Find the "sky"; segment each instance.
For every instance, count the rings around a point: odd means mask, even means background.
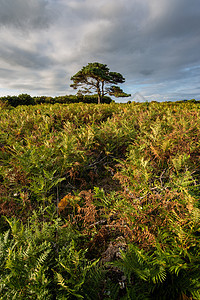
[[[171,101],[185,99],[193,99],[200,100],[200,0],[194,0],[61,0],[0,0],[0,96],[15,95],[26,93],[32,96],[38,96],[42,95],[53,96],[75,94],[75,91],[69,85],[73,82],[69,79],[84,66],[91,62],[96,62],[107,64],[111,71],[120,73],[127,79],[121,86],[125,92],[132,94],[131,98],[118,98],[119,103],[134,99],[134,95],[147,101]]]

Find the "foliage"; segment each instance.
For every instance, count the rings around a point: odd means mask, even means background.
[[[98,105],[79,103],[66,104],[61,103],[11,107],[7,104],[1,106],[0,113],[0,247],[1,299],[78,299],[189,299],[195,300],[200,299],[199,275],[199,241],[200,229],[199,225],[200,167],[199,157],[200,147],[200,106],[197,100],[175,103],[142,103],[120,104],[115,103]]]
[[[74,82],[71,85],[74,89],[81,88],[78,92],[78,94],[86,93],[90,93],[93,88],[98,95],[98,103],[101,103],[104,96],[106,94],[112,95],[116,97],[126,97],[131,96],[123,92],[123,90],[117,86],[117,84],[126,82],[121,74],[116,72],[111,72],[107,66],[107,65],[96,62],[92,63],[88,63],[88,65],[84,67],[74,75],[70,79]]]
[[[39,216],[35,215],[30,221],[29,225],[24,225],[19,221],[15,219],[9,221],[10,229],[0,236],[0,256],[1,266],[0,289],[1,299],[52,299],[56,294],[56,299],[72,299],[71,297],[82,299],[87,289],[86,282],[91,278],[90,270],[95,277],[94,268],[98,261],[90,262],[85,258],[86,250],[79,250],[75,245],[78,235],[68,227],[62,227],[61,220],[55,218],[51,224],[44,221],[40,222]]]
[[[51,104],[60,103],[64,104],[77,103],[83,102],[84,103],[97,103],[98,101],[98,95],[71,95],[52,97],[43,96],[31,97],[30,95],[26,94],[21,94],[17,96],[5,96],[0,98],[0,108],[3,107],[11,106],[12,107],[16,107],[20,105],[26,105],[47,104]],[[112,99],[108,96],[104,96],[102,99],[102,103],[111,103]]]
[[[156,299],[160,300],[171,299],[190,299],[194,297],[194,299],[199,299],[200,295],[199,291],[200,287],[199,276],[200,278],[199,263],[199,258],[191,253],[182,249],[176,244],[170,247],[165,247],[165,250],[161,249],[159,245],[156,245],[154,251],[149,253],[139,249],[135,246],[131,245],[126,253],[122,253],[122,260],[114,263],[113,264],[123,270],[126,277],[127,291],[127,295],[134,294],[136,299]],[[141,297],[141,291],[143,291],[143,295]]]

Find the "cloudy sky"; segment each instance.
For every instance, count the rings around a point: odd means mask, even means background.
[[[40,95],[63,95],[75,93],[70,87],[70,77],[90,62],[98,62],[107,64],[111,71],[119,72],[125,77],[126,81],[121,87],[128,93],[134,94],[138,92],[148,100],[165,101],[163,100],[200,99],[200,0],[194,0],[68,0],[0,0],[0,96],[27,93],[33,96]]]

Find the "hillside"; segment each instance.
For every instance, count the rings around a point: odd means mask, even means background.
[[[119,104],[115,103],[98,105],[82,103],[72,104],[41,104],[12,107],[4,105],[0,108],[0,236],[0,299],[159,299],[192,300],[200,299],[200,262],[199,257],[200,245],[199,204],[200,188],[200,102],[184,102]]]

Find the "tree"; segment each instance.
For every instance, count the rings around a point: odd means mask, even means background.
[[[88,65],[84,67],[73,76],[72,75],[71,79],[74,83],[69,85],[75,89],[80,88],[77,94],[87,93],[91,93],[91,89],[96,91],[98,95],[98,103],[101,103],[103,98],[106,94],[117,97],[127,97],[131,94],[126,94],[121,88],[116,85],[125,82],[125,78],[119,73],[115,72],[110,72],[110,71],[106,64],[103,64],[96,62],[93,63],[88,63]]]

